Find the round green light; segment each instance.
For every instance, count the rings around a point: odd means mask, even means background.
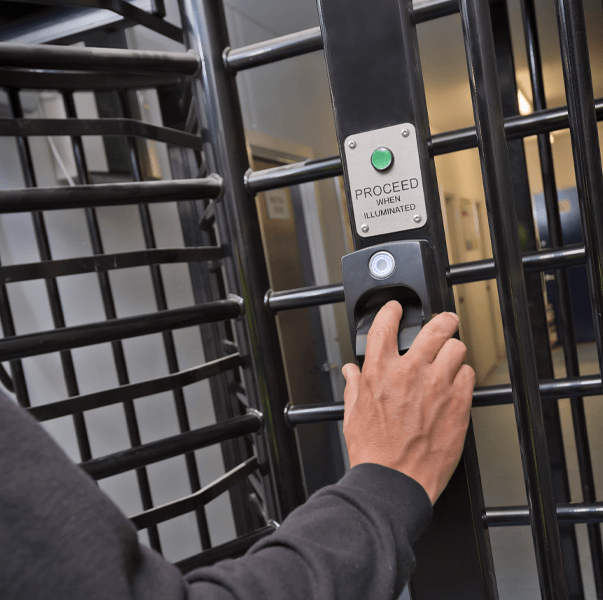
[[[379,171],[383,171],[388,169],[392,165],[394,157],[392,153],[389,149],[384,147],[376,148],[371,157],[371,163],[374,168]]]

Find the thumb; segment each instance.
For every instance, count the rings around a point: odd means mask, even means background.
[[[356,364],[348,363],[341,369],[346,382],[346,386],[344,392],[344,419],[343,426],[345,430],[350,415],[357,399],[361,373],[359,368]]]

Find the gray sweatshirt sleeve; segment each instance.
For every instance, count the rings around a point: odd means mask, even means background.
[[[255,544],[244,557],[191,572],[185,577],[155,552],[139,544],[131,524],[94,483],[74,465],[31,417],[0,394],[0,597],[4,600],[33,600],[53,598],[65,600],[298,600],[317,599],[375,600],[397,598],[414,565],[412,545],[431,519],[431,504],[423,488],[413,480],[397,472],[378,465],[360,465],[351,470],[338,484],[322,489],[288,517],[275,533]]]

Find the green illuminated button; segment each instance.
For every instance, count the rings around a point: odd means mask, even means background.
[[[379,171],[384,171],[388,169],[392,165],[394,158],[392,153],[389,149],[384,147],[376,148],[371,157],[371,163],[374,168]]]

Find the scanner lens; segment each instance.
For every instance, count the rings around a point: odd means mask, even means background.
[[[370,258],[369,265],[369,271],[372,277],[376,279],[386,279],[395,271],[395,261],[393,256],[389,252],[381,251],[375,254]]]

